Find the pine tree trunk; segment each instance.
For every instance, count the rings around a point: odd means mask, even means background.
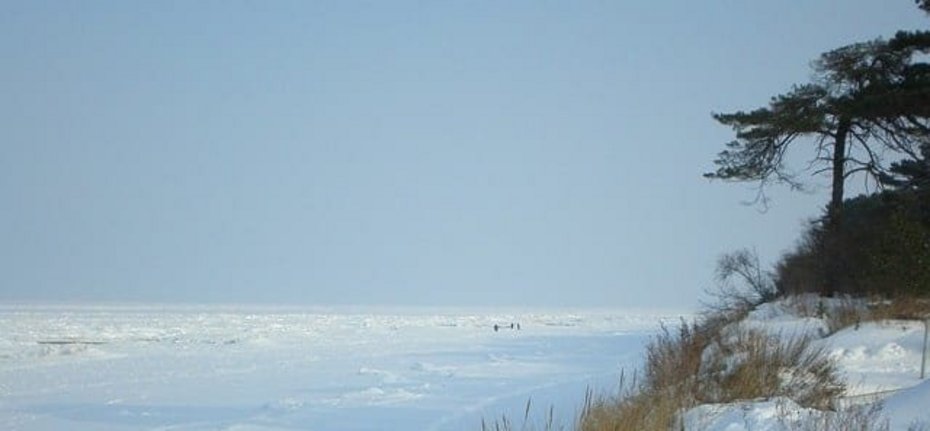
[[[828,209],[828,223],[834,225],[840,223],[844,192],[845,176],[845,168],[847,145],[847,139],[851,125],[849,120],[845,118],[841,118],[837,127],[833,153],[832,168],[832,189],[831,198]]]
[[[837,127],[833,150],[831,199],[828,205],[825,227],[826,234],[824,247],[825,257],[824,289],[822,295],[830,297],[842,287],[838,285],[842,266],[840,256],[840,248],[837,243],[840,233],[840,229],[842,222],[842,210],[845,180],[845,167],[847,147],[847,140],[851,125],[848,118],[840,118]]]

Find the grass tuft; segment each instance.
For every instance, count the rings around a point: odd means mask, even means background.
[[[482,419],[481,426],[481,431],[564,431],[565,427],[556,423],[554,411],[554,406],[550,406],[547,411],[541,424],[531,421],[532,403],[531,397],[525,405],[523,420],[519,427],[505,415],[504,415],[490,423]]]
[[[734,319],[745,313],[707,315],[702,323],[682,323],[675,331],[663,326],[659,334],[647,345],[645,367],[640,379],[634,378],[618,395],[610,397],[587,397],[577,428],[585,431],[661,429],[680,429],[681,413],[702,403],[726,403],[735,401],[787,397],[802,406],[821,409],[832,408],[845,389],[834,364],[823,351],[812,346],[809,338],[799,337],[784,339],[732,325]]]

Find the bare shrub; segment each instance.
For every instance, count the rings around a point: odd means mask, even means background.
[[[782,295],[793,295],[811,292],[821,292],[824,282],[825,261],[823,257],[821,239],[815,223],[811,222],[798,241],[794,251],[784,254],[775,267],[776,291]]]
[[[741,249],[718,257],[715,273],[716,283],[716,288],[707,292],[714,302],[704,304],[705,308],[717,314],[744,314],[760,304],[774,300],[776,296],[776,287],[773,273],[762,269],[756,250]]]

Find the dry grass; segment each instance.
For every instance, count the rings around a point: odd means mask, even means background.
[[[930,299],[913,297],[900,297],[893,300],[873,301],[870,305],[870,320],[888,320],[892,319],[903,320],[923,320],[930,317]]]
[[[671,331],[663,325],[660,332],[646,348],[646,364],[643,373],[643,386],[662,392],[665,397],[671,395],[675,398],[683,400],[696,392],[698,384],[697,379],[701,365],[702,353],[710,342],[713,334],[704,327],[695,323],[682,322],[677,331]]]
[[[799,421],[791,424],[786,424],[786,428],[801,431],[888,431],[890,427],[888,420],[882,416],[882,403],[873,403],[873,404],[853,406],[839,411],[829,411],[809,417],[803,418]]]
[[[792,399],[801,406],[821,409],[832,408],[834,400],[843,393],[844,387],[833,363],[822,350],[812,347],[809,338],[801,337],[786,339],[775,337],[756,331],[740,331],[735,334],[717,340],[706,349],[701,367],[696,397],[700,403],[726,403],[735,401],[784,396]]]
[[[616,397],[589,398],[578,422],[578,429],[588,431],[662,429],[677,429],[681,412],[703,403],[719,403],[784,396],[803,406],[823,409],[832,407],[836,398],[842,394],[844,388],[833,364],[821,350],[812,348],[808,338],[796,338],[785,340],[755,331],[728,330],[727,318],[719,316],[708,325],[683,323],[676,332],[664,327],[647,347],[646,364],[641,379],[633,382]]]
[[[844,298],[832,307],[832,310],[823,316],[827,323],[829,333],[832,334],[847,327],[853,326],[858,329],[862,322],[872,320],[871,313],[868,308],[863,306],[863,301],[851,298]]]
[[[584,407],[577,422],[576,429],[586,431],[655,430],[671,429],[679,427],[678,422],[682,407],[685,403],[680,398],[682,392],[662,392],[650,391],[635,382],[627,386],[617,395],[606,397],[587,394]]]
[[[800,431],[890,431],[889,419],[882,414],[883,405],[880,401],[869,404],[851,406],[838,411],[826,411],[811,417],[803,418],[798,422],[791,424],[785,428]],[[926,423],[915,421],[908,425],[907,431],[929,431],[930,427]]]
[[[559,431],[566,429],[563,425],[557,423],[554,416],[554,406],[550,406],[541,423],[534,423],[531,419],[532,403],[532,399],[528,399],[526,404],[522,422],[519,426],[505,415],[489,423],[482,418],[481,431]]]
[[[852,327],[858,328],[862,323],[889,320],[923,320],[930,317],[930,300],[925,298],[901,297],[893,299],[865,298],[856,298],[849,297],[840,299],[832,299],[827,306],[822,299],[815,307],[811,307],[810,301],[799,301],[793,305],[798,316],[816,317],[825,319],[831,334],[845,328]]]
[[[634,376],[629,380],[621,378],[621,390],[614,396],[596,396],[588,392],[576,429],[587,431],[654,430],[676,428],[682,410],[696,404],[702,355],[712,336],[718,329],[731,321],[736,315],[715,314],[706,319],[706,324],[682,322],[676,331],[663,325],[658,335],[647,345],[645,366],[640,376]]]

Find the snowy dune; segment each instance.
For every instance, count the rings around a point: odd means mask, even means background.
[[[380,430],[384,429],[459,430],[479,429],[482,418],[492,419],[502,414],[521,419],[528,398],[541,415],[551,404],[562,423],[570,423],[587,386],[611,390],[621,369],[632,370],[640,364],[643,345],[662,321],[677,321],[681,313],[643,310],[483,310],[359,308],[314,309],[239,307],[104,307],[0,306],[0,422],[4,429],[25,430],[204,430]]]
[[[887,423],[892,431],[930,428],[930,380],[920,378],[924,333],[924,324],[919,321],[889,320],[866,322],[842,329],[829,336],[827,321],[800,310],[815,310],[821,303],[829,314],[834,307],[841,307],[848,299],[823,299],[812,296],[802,296],[760,305],[735,326],[740,328],[760,331],[786,339],[801,336],[812,337],[814,348],[819,348],[836,361],[837,368],[847,386],[846,396],[840,400],[841,406],[866,408],[872,403],[880,402],[881,414],[875,418],[879,424]],[[688,411],[683,418],[684,429],[714,431],[786,431],[798,429],[817,429],[817,418],[823,418],[823,412],[800,407],[787,397],[761,400],[749,400],[735,403],[702,405]]]

